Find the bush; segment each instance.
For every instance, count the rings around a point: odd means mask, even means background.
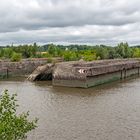
[[[79,59],[76,54],[75,52],[71,51],[65,51],[63,54],[64,61],[75,61]]]
[[[11,61],[14,62],[19,62],[22,58],[21,54],[19,53],[13,53],[12,58],[11,56]]]
[[[29,112],[25,113],[24,113],[17,115],[16,111],[18,106],[16,102],[17,102],[16,97],[18,95],[14,94],[10,96],[8,92],[8,90],[5,90],[3,94],[0,97],[0,140],[22,140],[27,138],[27,136],[26,134],[33,129],[34,129],[38,126],[36,126],[37,122],[37,119],[30,121],[28,121]]]
[[[92,61],[97,59],[96,56],[96,55],[95,51],[91,50],[86,50],[82,52],[81,53],[81,58],[82,56],[83,60],[88,61]]]
[[[53,63],[53,60],[50,56],[47,60],[47,63]]]

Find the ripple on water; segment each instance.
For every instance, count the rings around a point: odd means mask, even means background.
[[[8,89],[12,92],[17,92],[20,106],[19,111],[25,111],[29,110],[32,117],[39,117],[39,124],[38,128],[30,133],[29,140],[119,140],[139,140],[140,134],[140,79],[138,78],[136,79],[132,79],[121,82],[116,82],[92,88],[87,89],[56,87],[52,87],[50,83],[45,82],[31,83],[23,80],[21,81],[0,81],[0,92],[5,89]]]

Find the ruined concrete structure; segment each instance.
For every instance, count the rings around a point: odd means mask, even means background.
[[[45,64],[45,65],[37,67],[33,72],[27,79],[31,81],[41,81],[48,80],[52,80],[52,76],[54,65],[55,64]]]
[[[77,62],[69,63],[69,62],[57,64],[54,70],[53,77],[53,85],[61,86],[76,87],[80,87],[87,88],[93,86],[94,86],[108,82],[126,78],[132,75],[137,74],[139,75],[140,60],[136,59],[126,59],[124,60],[107,60],[88,62]]]
[[[32,74],[29,79],[34,80],[47,80],[52,79],[52,84],[55,86],[59,86],[78,87],[87,88],[93,86],[94,86],[108,82],[126,78],[133,75],[139,75],[140,69],[140,60],[138,59],[118,59],[114,60],[102,60],[89,62],[81,61],[69,62],[65,62],[54,64],[56,65],[52,67],[52,65],[50,66],[47,65],[38,69],[35,70],[33,74],[35,75],[33,76]],[[47,74],[51,74],[52,71],[52,78],[48,78]],[[35,78],[30,78],[33,77]]]
[[[26,59],[24,60],[23,60],[19,62],[13,62],[6,60],[8,61],[4,60],[6,61],[2,60],[0,62],[0,78],[5,77],[7,74],[7,72],[9,76],[23,76],[31,74],[38,66],[45,65],[47,63],[47,59]]]

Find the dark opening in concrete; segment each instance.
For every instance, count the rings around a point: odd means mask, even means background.
[[[42,73],[44,74],[39,74],[35,79],[35,81],[51,81],[52,79],[52,73],[46,74]]]

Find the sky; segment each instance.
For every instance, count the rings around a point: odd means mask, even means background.
[[[114,45],[120,42],[127,42],[130,44],[140,44],[140,0],[0,0],[0,45],[17,44],[26,44],[36,42],[40,44],[52,43],[63,44],[114,44]]]

